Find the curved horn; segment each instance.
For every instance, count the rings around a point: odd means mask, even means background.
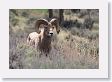
[[[55,26],[57,33],[61,32],[60,31],[60,29],[59,24],[57,19],[53,18],[50,22],[53,26]]]
[[[35,28],[38,34],[40,32],[39,29],[39,28],[41,24],[48,25],[48,21],[45,19],[41,19],[37,20],[35,24]]]

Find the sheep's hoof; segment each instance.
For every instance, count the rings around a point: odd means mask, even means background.
[[[46,58],[48,56],[46,53]]]

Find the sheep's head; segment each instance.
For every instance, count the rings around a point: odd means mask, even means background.
[[[59,23],[58,22],[55,18],[53,19],[49,22],[45,19],[43,19],[37,20],[35,26],[37,33],[44,32],[44,34],[48,36],[52,36],[53,35],[53,31],[55,27],[58,34],[60,32]]]
[[[58,20],[54,18],[55,19],[53,19],[49,22],[50,26],[50,27],[51,33],[55,27],[57,32],[59,35],[60,29]]]

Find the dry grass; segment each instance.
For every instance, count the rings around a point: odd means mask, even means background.
[[[9,63],[10,69],[98,69],[99,67],[99,34],[98,29],[96,29],[98,25],[94,25],[95,29],[91,30],[86,30],[88,29],[83,30],[76,28],[73,27],[69,29],[62,28],[59,34],[58,35],[54,35],[52,43],[52,49],[50,53],[47,57],[43,54],[40,58],[40,52],[33,47],[28,45],[27,46],[26,39],[27,37],[30,32],[34,31],[34,29],[33,25],[36,19],[32,20],[30,18],[33,16],[29,16],[29,20],[28,18],[24,17],[17,17],[13,18],[13,20],[18,19],[17,24],[13,25],[12,24],[11,19],[10,22],[11,26],[8,28],[10,29],[9,34]],[[38,15],[38,19],[39,17],[41,15]]]

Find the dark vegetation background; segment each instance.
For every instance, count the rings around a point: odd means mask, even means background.
[[[51,9],[10,9],[9,12],[9,68],[12,69],[98,69],[99,67],[99,10],[97,9]],[[51,52],[48,57],[44,56],[39,57],[39,53],[34,47],[27,45],[26,41],[28,34],[34,31],[36,31],[35,30],[34,26],[37,19],[44,18],[48,20],[49,20],[54,17],[58,19],[61,29],[60,33],[57,35],[54,34],[54,40],[52,43],[52,48]]]

